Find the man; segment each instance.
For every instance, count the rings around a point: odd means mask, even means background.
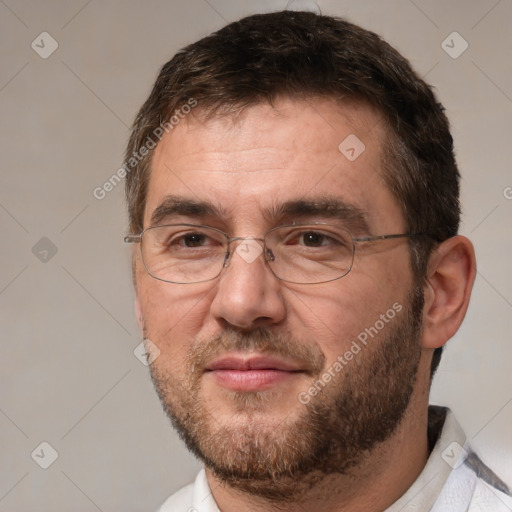
[[[137,313],[150,358],[152,378],[162,404],[187,447],[205,464],[195,482],[169,498],[160,511],[300,511],[512,510],[508,487],[472,452],[450,410],[428,406],[430,384],[444,345],[459,328],[467,309],[476,269],[472,242],[459,235],[459,178],[446,116],[428,86],[412,70],[406,60],[376,35],[340,19],[303,12],[283,12],[247,17],[185,48],[163,67],[152,92],[137,117],[127,151],[126,182],[131,235]]]

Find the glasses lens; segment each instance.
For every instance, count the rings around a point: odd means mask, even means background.
[[[275,258],[267,259],[275,275],[281,280],[301,284],[311,284],[331,281],[341,278],[349,272],[353,264],[354,246],[350,232],[343,228],[331,225],[319,224],[308,225],[283,226],[270,231],[265,239],[266,245]]]
[[[143,232],[141,243],[142,258],[149,275],[161,280],[174,283],[194,283],[211,280],[218,276],[222,269],[227,248],[227,238],[223,233],[215,229],[191,225],[169,225],[149,228]]]

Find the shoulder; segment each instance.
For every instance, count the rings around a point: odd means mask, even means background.
[[[468,512],[510,512],[512,509],[512,496],[509,494],[491,485],[482,479],[479,479],[475,488],[475,489]]]
[[[469,512],[475,511],[510,512],[512,509],[512,493],[509,486],[504,482],[474,453],[470,451],[464,463],[473,471],[477,478],[469,510]]]

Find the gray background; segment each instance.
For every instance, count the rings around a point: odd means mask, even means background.
[[[0,0],[0,83],[1,153],[0,218],[2,251],[0,273],[1,348],[0,399],[0,511],[152,511],[167,495],[192,480],[199,467],[177,439],[152,389],[147,369],[132,353],[140,341],[134,318],[128,249],[121,240],[126,228],[122,184],[98,201],[92,194],[122,165],[122,153],[134,115],[148,93],[159,68],[179,48],[244,15],[284,8],[288,0],[256,1],[213,0],[165,1],[46,1]],[[433,388],[433,402],[450,405],[475,448],[510,484],[512,480],[512,357],[511,196],[512,77],[510,64],[512,0],[449,1],[349,1],[319,0],[322,13],[341,15],[381,34],[411,60],[415,67],[435,88],[451,119],[461,171],[464,212],[462,231],[474,241],[480,267],[466,324],[449,344]],[[440,44],[455,30],[470,44],[463,54],[453,59]],[[45,52],[51,48],[44,30],[58,42],[58,49],[45,60],[30,47],[33,40]],[[47,470],[38,466],[51,461],[51,450],[40,442],[48,442],[59,456]],[[445,43],[459,50],[463,41],[451,38]]]

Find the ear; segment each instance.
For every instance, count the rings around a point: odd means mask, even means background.
[[[423,315],[423,347],[433,349],[443,346],[456,332],[460,326],[466,313],[476,273],[476,265],[474,249],[470,240],[462,236],[455,236],[441,243],[430,257],[429,262],[424,296],[425,300]]]
[[[135,308],[136,318],[139,328],[139,332],[140,336],[143,336],[144,321],[143,316],[142,306],[140,301],[137,281],[137,274],[139,262],[139,252],[135,250],[135,246],[132,251],[132,256],[131,260],[132,268],[132,282],[135,295]]]
[[[143,317],[142,308],[138,293],[136,290],[135,305],[136,317],[139,328],[140,335],[143,336],[144,325],[144,321]]]

